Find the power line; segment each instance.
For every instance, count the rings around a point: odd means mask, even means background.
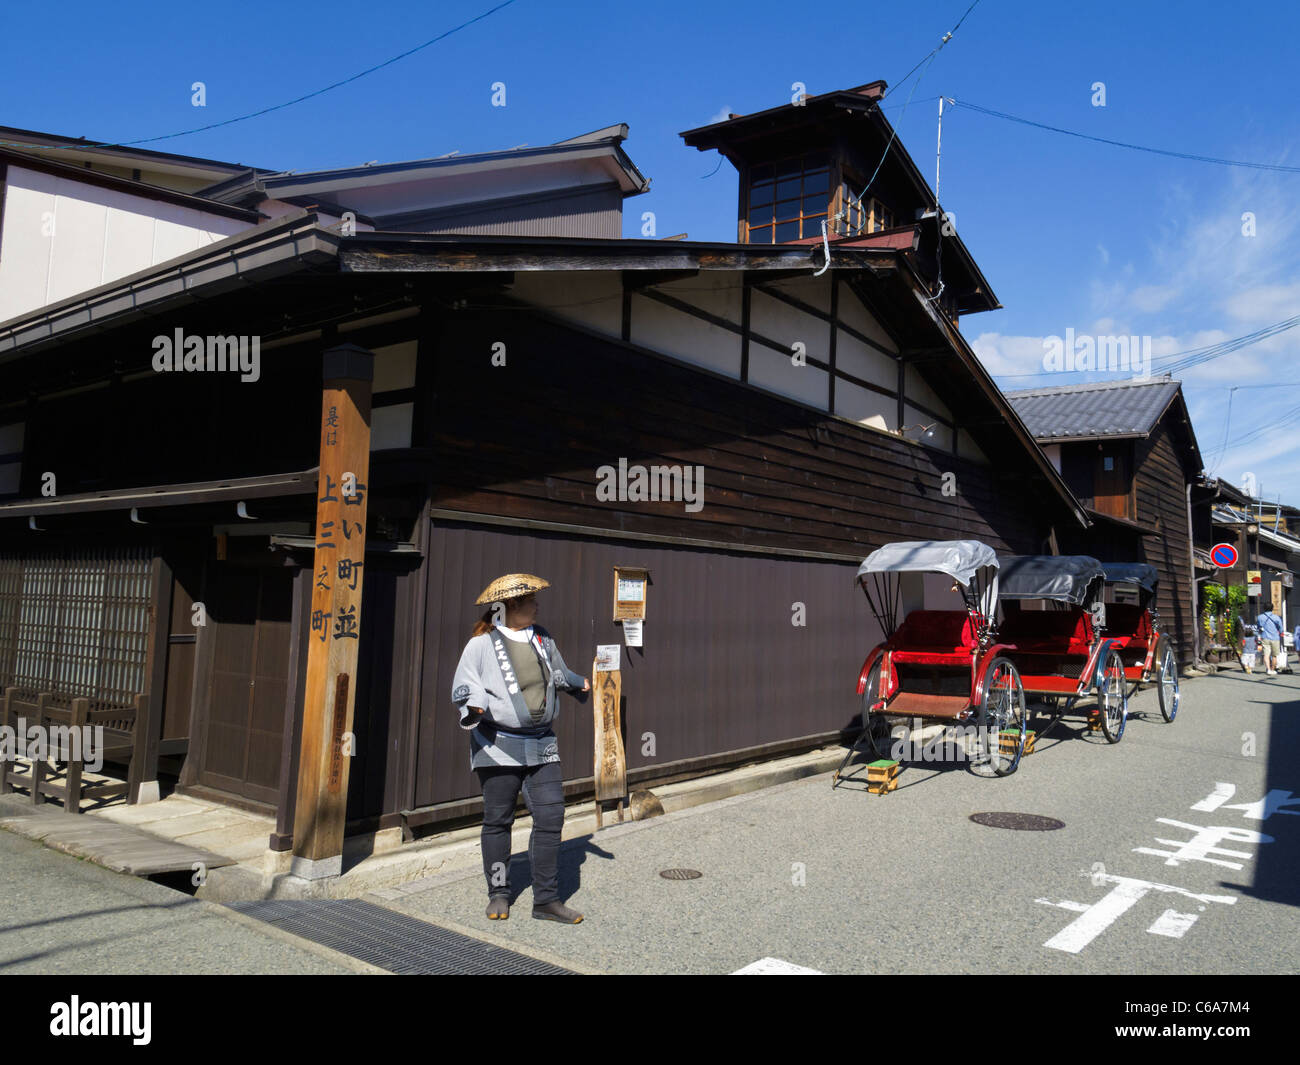
[[[1161,372],[1173,375],[1190,368],[1218,358],[1294,328],[1300,324],[1300,314],[1238,337],[1208,345],[1155,357],[1151,363],[1161,363]],[[1045,376],[1060,372],[1044,370],[1020,374],[993,374],[997,378],[1010,379]]]
[[[44,150],[83,150],[89,148],[126,147],[176,138],[230,125],[286,108],[313,98],[369,75],[412,55],[484,19],[517,1],[505,0],[496,6],[427,41],[349,77],[293,99],[233,118],[174,133],[128,141],[51,146],[26,144],[14,142],[0,142],[0,146],[23,148],[40,148]]]
[[[899,118],[900,123],[905,117],[906,111],[929,65],[943,48],[951,39],[981,0],[973,0],[952,29],[945,34],[937,46],[926,56],[921,59],[902,79],[886,90],[877,103],[878,110],[885,99],[909,80],[916,71],[924,65],[925,68],[910,91]],[[897,134],[897,129],[893,128],[881,157],[870,178],[857,198],[859,204],[866,195],[884,163]]]
[[[1086,140],[1118,147],[1186,160],[1294,174],[1300,174],[1300,167],[1227,159],[1157,148],[1095,136],[1035,121],[995,110],[962,100],[955,100],[955,104],[994,117]]]

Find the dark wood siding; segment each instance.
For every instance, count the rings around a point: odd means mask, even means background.
[[[1158,568],[1160,574],[1157,605],[1164,628],[1177,642],[1180,661],[1189,665],[1193,658],[1196,620],[1193,611],[1190,530],[1188,521],[1185,471],[1164,418],[1147,439],[1138,443],[1136,467],[1137,521],[1159,529],[1159,535],[1144,537],[1145,560]]]
[[[623,643],[621,627],[611,620],[614,565],[639,565],[650,570],[643,649],[623,648],[621,664],[628,767],[634,770],[801,738],[824,743],[829,734],[850,726],[859,710],[855,686],[866,653],[882,638],[862,595],[852,584],[857,564],[753,556],[444,522],[433,525],[428,563],[428,607],[413,807],[476,798],[481,792],[470,768],[469,742],[451,701],[454,673],[474,622],[483,610],[473,604],[483,587],[501,573],[521,571],[543,575],[552,585],[540,593],[538,623],[550,629],[570,669],[590,677],[596,644]],[[593,769],[592,707],[565,695],[556,729],[566,782],[591,777]],[[961,608],[946,580],[926,584],[927,607]],[[794,625],[796,604],[803,604],[805,625]]]
[[[1027,498],[1021,487],[1030,465],[1028,456],[1008,455],[989,468],[877,432],[623,345],[532,317],[524,321],[499,314],[493,321],[463,316],[448,319],[438,341],[430,442],[435,452],[433,506],[444,510],[499,515],[748,546],[857,555],[891,540],[980,538],[1000,550],[1037,550],[1051,523],[1064,521],[1064,508],[1056,498]],[[704,469],[703,508],[687,512],[682,502],[616,502],[597,499],[598,468],[631,464],[699,465]],[[492,344],[506,343],[507,366],[491,366]],[[955,495],[943,495],[944,473],[954,474]]]

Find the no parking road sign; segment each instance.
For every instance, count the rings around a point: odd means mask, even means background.
[[[1236,565],[1238,560],[1238,552],[1233,545],[1226,543],[1215,544],[1211,550],[1210,555],[1212,561],[1218,568],[1230,568]]]

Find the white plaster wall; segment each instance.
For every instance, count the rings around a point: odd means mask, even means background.
[[[835,414],[878,429],[891,430],[896,428],[897,402],[894,397],[881,395],[838,378],[835,390]]]
[[[824,371],[809,364],[801,365],[792,364],[791,356],[751,342],[749,349],[749,382],[756,386],[800,401],[823,410],[827,410],[829,399],[829,375]],[[808,354],[813,354],[811,347]]]
[[[739,335],[642,296],[633,295],[631,342],[638,345],[739,379],[741,339]],[[751,367],[753,352],[756,346],[751,343]]]
[[[837,337],[836,360],[837,369],[873,384],[896,391],[898,383],[898,364],[893,358],[867,345],[841,329]]]
[[[12,165],[8,171],[0,236],[0,322],[185,254],[251,227],[245,222]]]
[[[838,315],[841,320],[873,340],[886,350],[897,353],[897,347],[848,287],[841,287],[841,296],[838,307]]]
[[[793,345],[798,342],[803,344],[806,356],[828,363],[830,324],[759,291],[754,291],[751,296],[750,321],[752,331],[771,340],[790,346],[793,355]],[[823,390],[818,406],[825,408],[828,394]],[[751,368],[756,345],[751,342]],[[772,355],[771,349],[763,348]]]
[[[940,423],[936,423],[933,417],[905,402],[904,409],[905,424],[910,427],[914,426],[929,425],[933,426],[933,436],[927,436],[918,429],[911,429],[903,435],[908,439],[942,450],[950,452],[952,447],[952,430]]]
[[[515,275],[515,281],[508,291],[511,296],[544,310],[563,320],[578,324],[610,337],[621,338],[622,320],[622,295],[620,277],[617,273],[601,273],[590,272],[562,274],[519,270]]]

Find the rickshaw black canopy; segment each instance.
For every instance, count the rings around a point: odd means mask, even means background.
[[[1144,563],[1103,563],[1106,583],[1120,583],[1134,585],[1149,593],[1153,593],[1158,583],[1159,575],[1155,567]]]
[[[1004,556],[999,559],[999,597],[1004,600],[1035,599],[1048,599],[1078,605],[1089,603],[1100,596],[1089,592],[1093,585],[1105,580],[1105,572],[1101,562],[1090,556],[1031,556]]]

